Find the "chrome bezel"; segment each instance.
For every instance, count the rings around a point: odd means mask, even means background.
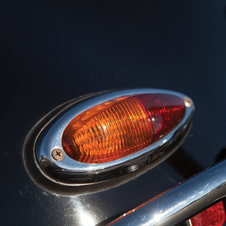
[[[62,112],[53,120],[44,127],[37,137],[34,147],[34,155],[36,166],[41,170],[42,174],[57,183],[71,185],[93,183],[112,178],[118,176],[118,174],[113,175],[117,169],[127,173],[132,172],[154,161],[163,155],[165,150],[186,128],[190,122],[194,111],[194,106],[193,101],[190,107],[186,107],[185,116],[178,126],[161,139],[138,152],[117,160],[110,162],[98,164],[91,164],[79,162],[71,158],[65,153],[64,155],[64,159],[60,161],[53,159],[51,155],[51,151],[56,148],[63,150],[61,142],[63,133],[65,128],[71,120],[79,114],[88,109],[109,100],[120,97],[131,95],[158,93],[169,94],[177,96],[183,99],[189,98],[181,93],[157,89],[130,89],[132,90],[113,91],[89,98],[85,101],[70,103],[70,106],[66,110]],[[150,159],[146,159],[148,155]]]

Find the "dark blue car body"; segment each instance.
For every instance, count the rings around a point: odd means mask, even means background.
[[[164,1],[56,1],[25,1],[6,1],[0,3],[0,44],[1,80],[0,84],[1,116],[0,157],[1,178],[0,193],[1,225],[105,225],[124,213],[134,208],[221,160],[225,157],[226,133],[226,1]],[[64,195],[54,192],[54,188],[47,190],[43,189],[44,185],[37,185],[29,176],[24,166],[23,153],[26,136],[35,124],[54,108],[67,101],[85,94],[106,90],[130,88],[158,88],[177,91],[185,94],[192,98],[196,107],[192,127],[184,143],[166,160],[154,168],[132,178],[121,178],[119,183],[112,182],[70,189],[70,193]]]

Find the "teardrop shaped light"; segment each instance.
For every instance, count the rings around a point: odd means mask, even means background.
[[[47,123],[45,119],[40,122],[44,124],[35,141],[34,148],[34,155],[37,168],[41,171],[44,176],[57,183],[74,185],[92,183],[107,180],[135,171],[149,164],[155,165],[169,156],[183,141],[190,128],[192,116],[194,112],[194,106],[192,100],[184,95],[176,92],[154,89],[132,89],[134,90],[111,91],[102,93],[92,94],[71,101],[61,106],[52,112],[58,112],[49,121],[49,113]]]
[[[153,143],[167,134],[181,122],[185,114],[185,109],[184,100],[176,96],[167,94],[144,94],[142,95],[134,95],[110,100],[88,109],[75,117],[67,126],[64,131],[62,138],[62,146],[67,155],[80,162],[87,163],[101,163],[113,161],[135,153]]]

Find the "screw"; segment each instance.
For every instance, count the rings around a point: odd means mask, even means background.
[[[56,148],[52,150],[51,154],[53,158],[57,161],[59,161],[63,160],[64,156],[64,152],[60,149],[58,148]]]
[[[184,99],[184,103],[186,107],[191,107],[192,105],[192,100],[189,98],[185,97]]]

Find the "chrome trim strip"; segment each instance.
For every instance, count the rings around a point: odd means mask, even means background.
[[[157,93],[169,94],[177,96],[183,99],[189,98],[184,95],[176,92],[156,89],[134,89],[130,90],[116,91],[106,93],[89,98],[85,101],[80,102],[75,104],[71,103],[69,108],[46,126],[37,137],[34,147],[34,158],[37,166],[44,176],[57,183],[70,185],[92,183],[105,180],[127,173],[132,172],[152,162],[165,154],[167,148],[172,146],[172,143],[179,137],[181,139],[181,134],[185,134],[186,129],[191,121],[192,116],[194,112],[194,106],[192,102],[190,107],[186,106],[186,112],[184,118],[178,126],[167,135],[157,142],[149,146],[138,152],[126,157],[111,162],[99,164],[92,164],[82,163],[72,159],[65,154],[63,161],[55,161],[51,155],[51,151],[56,148],[63,150],[61,143],[61,140],[63,132],[68,123],[76,116],[82,112],[94,106],[106,101],[116,98],[131,95]]]
[[[186,222],[186,226],[192,226],[192,223],[190,219],[187,221]]]
[[[152,226],[156,226],[175,225],[184,221],[211,205],[220,200],[226,196],[226,159],[224,161],[206,170],[186,181],[178,185],[162,195],[142,207],[135,210],[130,213],[126,216],[118,220],[113,221],[110,225],[121,226],[121,225],[125,226],[128,225],[132,226],[138,225],[142,226],[147,225]]]

